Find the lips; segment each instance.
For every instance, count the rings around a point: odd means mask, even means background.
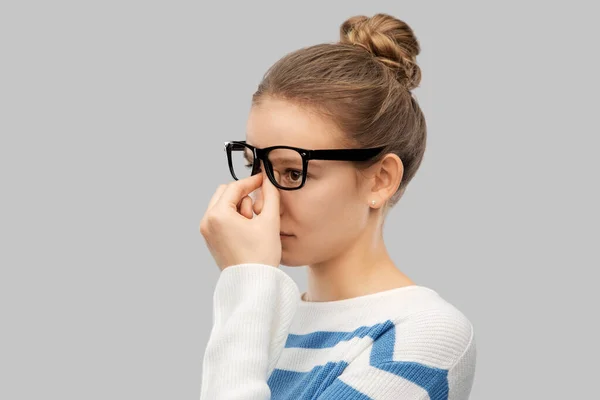
[[[293,236],[293,235],[288,233],[282,232],[280,232],[280,236]]]

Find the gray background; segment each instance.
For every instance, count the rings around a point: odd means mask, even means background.
[[[595,397],[598,367],[597,318],[598,218],[598,30],[595,10],[574,2],[564,5],[541,2],[403,2],[399,1],[277,2],[123,1],[3,1],[0,6],[0,326],[0,399],[197,399],[200,391],[201,363],[210,330],[212,294],[219,273],[197,228],[211,195],[220,183],[231,181],[221,146],[224,140],[243,139],[250,98],[265,70],[285,53],[312,44],[337,41],[339,25],[351,15],[387,12],[407,21],[421,43],[422,85],[414,91],[428,120],[428,147],[421,169],[387,222],[386,242],[399,267],[421,285],[432,287],[466,314],[474,324],[478,341],[478,365],[471,399],[567,399]],[[306,290],[305,269],[282,267]]]

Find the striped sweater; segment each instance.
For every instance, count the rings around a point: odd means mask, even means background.
[[[266,265],[250,263],[231,266],[221,272],[214,291],[212,329],[204,354],[200,400],[274,400],[278,399],[335,400],[341,399],[364,400],[465,400],[469,397],[475,374],[476,348],[472,324],[460,311],[433,290],[425,286],[413,285],[337,301],[321,302],[305,302],[296,284],[282,269]]]

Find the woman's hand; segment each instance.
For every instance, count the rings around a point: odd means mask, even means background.
[[[203,236],[212,255],[221,270],[233,265],[245,263],[258,263],[278,267],[281,260],[280,217],[280,207],[279,191],[270,181],[264,172],[250,177],[219,186],[210,201],[204,216],[200,224],[200,232]],[[264,204],[260,214],[254,217],[252,206],[252,199],[247,195],[262,186]]]

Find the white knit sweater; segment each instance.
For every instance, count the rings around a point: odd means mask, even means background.
[[[374,400],[463,400],[468,399],[474,379],[476,359],[476,348],[473,327],[467,317],[433,290],[423,286],[408,286],[343,300],[326,302],[305,302],[296,284],[282,269],[260,264],[241,264],[226,268],[221,273],[214,292],[213,326],[204,355],[200,400],[241,400],[296,399],[335,400],[341,399]]]

